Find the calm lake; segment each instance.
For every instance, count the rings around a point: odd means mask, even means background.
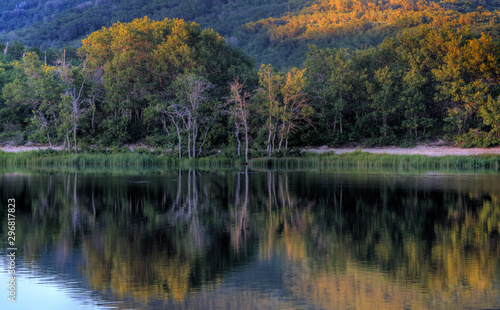
[[[195,170],[167,171],[159,169],[94,171],[88,170],[61,172],[54,170],[1,168],[0,173],[1,234],[0,247],[0,309],[500,309],[500,174],[426,171],[417,173],[377,171],[203,171]],[[9,302],[9,288],[8,199],[15,199],[15,248],[16,303]]]

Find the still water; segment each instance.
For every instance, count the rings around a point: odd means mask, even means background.
[[[429,172],[403,173],[364,171],[169,171],[39,171],[3,169],[0,173],[0,230],[0,309],[500,309],[500,175]],[[7,199],[15,199],[15,248],[16,303],[8,301],[9,277]]]

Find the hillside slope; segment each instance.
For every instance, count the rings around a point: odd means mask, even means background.
[[[212,28],[226,38],[230,44],[241,47],[248,53],[254,56],[257,64],[270,63],[278,67],[300,66],[303,62],[310,43],[320,47],[357,49],[380,44],[384,38],[424,24],[439,26],[445,25],[456,27],[470,26],[475,33],[487,32],[495,37],[498,33],[498,25],[500,4],[490,0],[319,0],[312,1],[300,0],[277,0],[272,2],[261,0],[152,0],[5,0],[0,5],[0,43],[19,41],[29,46],[38,46],[42,49],[67,45],[80,46],[82,38],[104,26],[108,27],[117,21],[128,22],[138,17],[147,16],[152,19],[177,18],[194,21],[206,28]]]
[[[246,48],[250,53],[258,54],[260,59],[265,63],[272,63],[280,67],[290,64],[299,65],[304,61],[308,49],[307,44],[314,44],[322,48],[341,48],[358,49],[370,46],[378,46],[387,36],[394,36],[408,29],[414,29],[423,25],[431,25],[439,28],[445,26],[455,28],[470,27],[472,32],[478,34],[485,32],[497,37],[500,4],[492,1],[480,0],[465,1],[455,0],[434,1],[416,0],[317,0],[298,11],[288,13],[279,18],[268,18],[246,24],[240,28],[239,37],[243,42],[247,42]]]
[[[174,0],[81,0],[24,0],[10,0],[0,4],[1,15],[0,20],[0,42],[13,41],[17,40],[30,46],[37,45],[43,48],[50,46],[58,46],[70,43],[79,44],[79,39],[104,26],[110,26],[117,21],[124,22],[129,22],[136,18],[147,16],[152,19],[159,20],[166,18],[178,18],[194,21],[207,28],[212,28],[225,36],[230,36],[234,29],[245,23],[271,17],[279,17],[288,10],[299,10],[306,1],[302,0],[289,1],[279,0],[270,2],[261,0],[237,0],[233,1],[223,0],[192,0],[188,1]]]

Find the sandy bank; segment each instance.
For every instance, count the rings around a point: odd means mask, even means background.
[[[22,146],[2,145],[0,148],[1,151],[15,153],[31,151],[38,150],[48,149],[50,147],[48,146],[42,145]],[[62,150],[62,146],[55,146],[51,149],[58,150]]]
[[[394,146],[368,148],[358,147],[351,147],[331,148],[327,147],[313,148],[305,148],[304,150],[308,152],[320,153],[329,152],[335,152],[335,154],[339,154],[352,152],[358,150],[365,152],[383,154],[381,153],[392,154],[418,154],[430,156],[442,156],[451,155],[466,156],[486,154],[500,154],[500,147],[490,148],[472,148],[466,149],[450,146],[429,144],[427,145],[420,145],[415,147],[409,148],[394,147]],[[50,147],[46,145],[14,146],[9,145],[0,146],[0,150],[6,152],[11,152],[16,153],[43,149],[47,149]],[[63,146],[56,146],[52,148],[56,150],[61,150]]]
[[[336,154],[349,153],[358,150],[365,152],[383,154],[381,153],[392,154],[417,154],[431,156],[445,156],[449,155],[466,156],[488,154],[500,154],[500,147],[490,148],[469,148],[467,149],[449,146],[435,146],[423,145],[410,148],[391,147],[357,148],[328,148],[324,147],[318,148],[310,148],[305,151],[317,153],[332,152]]]

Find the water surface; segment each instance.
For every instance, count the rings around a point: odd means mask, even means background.
[[[16,304],[9,303],[6,289],[0,295],[0,309],[491,309],[500,308],[500,176],[496,174],[422,172],[413,174],[364,171],[197,171],[193,170],[167,171],[152,169],[141,171],[73,171],[6,169],[0,172],[1,233],[0,249],[0,282],[8,288],[7,199],[16,199]]]

